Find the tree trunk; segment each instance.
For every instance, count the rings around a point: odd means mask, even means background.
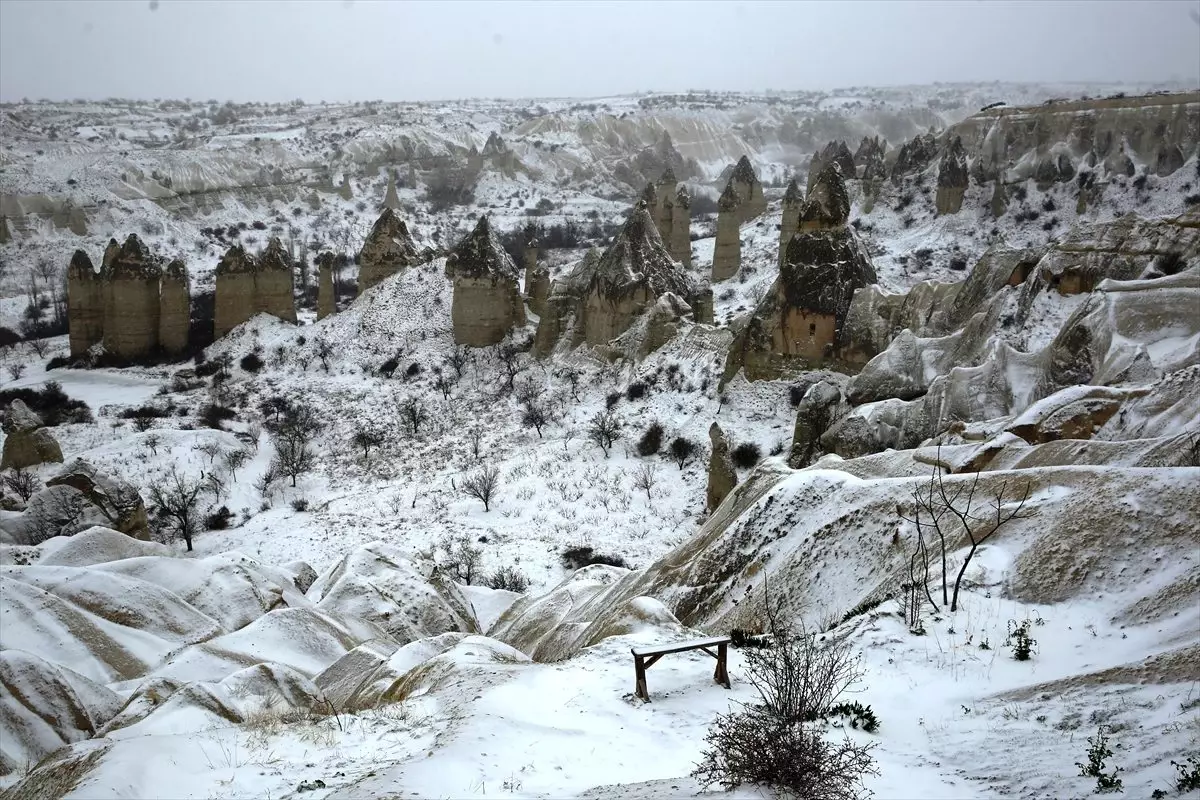
[[[954,585],[953,598],[949,608],[952,613],[957,610],[957,603],[961,581],[970,562],[977,549],[978,545],[973,543],[959,571]]]

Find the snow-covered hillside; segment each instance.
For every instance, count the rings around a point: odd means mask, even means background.
[[[748,680],[746,650],[730,650],[731,690],[713,683],[712,659],[697,651],[667,655],[649,671],[650,704],[635,698],[631,647],[768,628],[764,603],[827,640],[849,642],[864,674],[852,697],[879,716],[872,733],[831,717],[820,730],[876,749],[863,787],[881,798],[1085,797],[1097,787],[1078,767],[1097,733],[1107,734],[1127,797],[1197,797],[1179,781],[1200,745],[1200,258],[1196,152],[1171,174],[1112,182],[1100,204],[1077,204],[1077,183],[1025,181],[997,220],[983,185],[970,185],[959,214],[935,213],[936,162],[867,196],[863,181],[850,180],[851,220],[879,277],[854,295],[853,320],[873,347],[863,365],[831,361],[760,381],[730,367],[730,348],[777,282],[783,186],[827,140],[884,134],[894,146],[1000,99],[1033,103],[1108,87],[996,86],[851,89],[827,95],[687,95],[500,103],[215,108],[124,103],[7,106],[0,179],[9,239],[0,244],[4,321],[17,326],[30,267],[83,246],[96,262],[107,238],[135,232],[163,256],[186,254],[195,288],[210,287],[217,257],[235,239],[254,249],[272,234],[353,253],[378,213],[391,173],[415,243],[434,251],[318,321],[302,308],[299,325],[258,314],[188,362],[118,368],[47,367],[69,351],[67,336],[4,346],[5,459],[53,440],[61,459],[3,472],[0,509],[0,784],[11,797],[422,797],[633,798],[770,796],[766,787],[703,788],[692,775],[715,716],[760,698]],[[456,347],[447,249],[485,212],[502,232],[531,221],[597,223],[601,249],[635,201],[665,132],[693,174],[679,179],[697,196],[716,196],[725,170],[745,152],[766,184],[767,212],[741,225],[741,269],[713,287],[713,325],[684,314],[667,342],[637,361],[588,344],[535,359],[536,312],[495,347]],[[440,159],[488,158],[470,204],[433,211],[426,192]],[[707,508],[713,423],[729,438],[736,487],[716,509]],[[707,282],[715,246],[713,220],[694,213],[690,281]],[[163,510],[187,489],[195,532],[185,547]],[[289,423],[302,416],[306,454],[279,473]],[[583,247],[545,252],[552,277],[563,278],[585,257]],[[1096,284],[1072,294],[1057,279],[1083,262]],[[611,444],[594,432],[605,411],[620,425]],[[85,234],[71,232],[67,203],[82,210]],[[489,151],[496,131],[517,161]],[[970,526],[949,522],[971,500]]]

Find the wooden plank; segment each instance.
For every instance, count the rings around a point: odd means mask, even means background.
[[[727,636],[719,636],[645,647],[631,648],[633,656],[643,656],[661,655],[727,644],[731,642],[731,638]]]

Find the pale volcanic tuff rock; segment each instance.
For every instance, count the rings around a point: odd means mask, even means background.
[[[780,230],[778,262],[782,267],[788,242],[799,230],[799,215],[804,199],[796,180],[792,179],[786,188],[782,203],[782,213]]]
[[[63,458],[60,446],[51,433],[46,429],[40,416],[28,408],[20,399],[13,400],[3,417],[2,424],[5,435],[0,469],[20,469],[50,462],[62,462]]]
[[[420,261],[420,255],[406,225],[390,207],[386,207],[372,227],[359,253],[359,264],[358,293],[361,294],[384,279]]]
[[[836,161],[824,166],[811,187],[799,213],[799,231],[803,231],[833,230],[846,226],[849,220],[850,202],[843,175]]]
[[[847,145],[844,141],[831,141],[818,153],[813,156],[808,173],[806,191],[811,192],[822,170],[830,164],[837,164],[844,178],[852,179],[857,176],[856,159],[850,152]]]
[[[190,326],[190,308],[189,277],[185,264],[180,259],[174,259],[164,270],[160,287],[160,312],[158,338],[159,345],[168,355],[179,355],[187,349]]]
[[[317,315],[318,321],[336,312],[336,302],[333,278],[333,267],[334,257],[331,252],[321,252],[316,259],[318,270],[318,304]]]
[[[710,453],[706,493],[706,507],[710,513],[716,510],[737,484],[737,476],[732,462],[730,444],[727,436],[719,425],[715,422],[709,427]]]
[[[738,208],[739,222],[746,222],[760,215],[766,211],[766,202],[763,192],[763,188],[747,156],[742,156],[737,163],[728,182],[741,200]]]
[[[916,136],[901,146],[891,170],[891,179],[893,183],[899,183],[904,176],[923,171],[937,156],[938,149],[935,137],[929,133]]]
[[[76,250],[71,259],[67,272],[68,320],[70,351],[72,357],[82,356],[94,345],[102,341],[104,336],[105,286],[87,254],[82,250]]]
[[[949,141],[939,164],[937,179],[936,210],[939,215],[958,213],[962,206],[963,198],[969,182],[967,159],[961,138],[956,136]]]
[[[518,270],[490,226],[487,215],[480,218],[474,230],[453,249],[447,259],[447,268],[453,276],[454,286],[451,312],[455,341],[459,345],[486,346],[498,343],[515,327],[524,326],[526,319],[518,284],[519,278]]]
[[[107,351],[120,357],[133,358],[145,356],[155,349],[158,344],[160,305],[159,291],[162,272],[161,262],[136,235],[131,234],[120,247],[112,239],[105,253],[102,275],[105,285],[104,328],[104,344]]]
[[[259,259],[247,253],[240,244],[234,244],[217,265],[214,328],[214,337],[219,338],[258,313],[266,313],[288,322],[296,322],[294,299],[294,280],[292,260],[277,237],[273,237]]]
[[[719,198],[716,237],[711,275],[711,279],[714,283],[733,277],[740,267],[741,254],[740,224],[742,217],[741,209],[743,202],[734,187],[732,178]]]
[[[680,186],[676,192],[675,199],[671,209],[671,232],[668,243],[668,249],[672,257],[681,262],[685,268],[690,268],[692,264],[690,230],[690,210],[691,200],[685,188]]]

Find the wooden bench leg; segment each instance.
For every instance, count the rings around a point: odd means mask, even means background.
[[[646,670],[642,657],[634,655],[635,667],[635,695],[646,702],[650,702],[646,680]]]
[[[714,672],[714,681],[728,689],[732,688],[731,686],[727,671],[727,643],[722,643],[718,645],[716,668]]]

